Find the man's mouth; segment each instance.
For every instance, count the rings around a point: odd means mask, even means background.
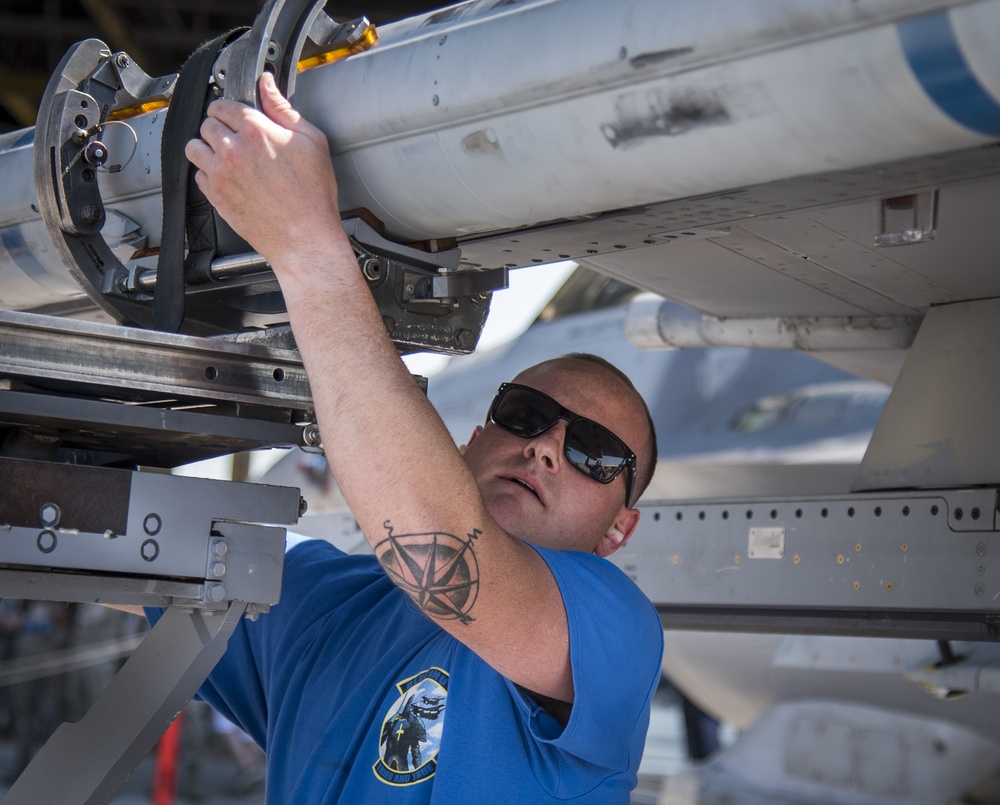
[[[536,497],[540,500],[540,496],[536,490],[532,485],[521,479],[517,478],[509,478],[509,480],[515,483],[520,485],[532,493]]]

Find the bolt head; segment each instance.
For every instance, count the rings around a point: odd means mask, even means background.
[[[61,513],[58,505],[51,503],[44,503],[40,510],[39,515],[42,526],[46,528],[51,528],[57,525],[61,517]]]
[[[102,212],[97,206],[91,205],[87,205],[82,208],[80,214],[81,221],[86,224],[96,224],[102,219]]]

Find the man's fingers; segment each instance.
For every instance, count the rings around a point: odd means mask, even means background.
[[[191,139],[185,146],[185,157],[197,168],[204,171],[213,155],[212,149],[201,139]]]
[[[291,104],[281,93],[277,87],[273,74],[266,71],[261,75],[259,83],[262,110],[271,120],[287,129],[296,129],[301,121],[301,117]]]
[[[261,114],[252,107],[237,101],[222,98],[214,101],[208,106],[206,120],[215,119],[221,122],[234,131],[239,131],[244,120],[250,115]]]
[[[195,183],[206,197],[210,197],[210,191],[207,174],[200,169],[195,172],[194,177]]]
[[[233,128],[213,117],[209,116],[204,119],[199,129],[200,137],[212,150],[217,152],[227,138],[232,137],[236,131]]]

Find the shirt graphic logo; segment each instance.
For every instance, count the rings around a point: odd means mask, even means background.
[[[396,786],[411,785],[432,778],[436,771],[437,756],[442,738],[449,676],[444,670],[433,667],[397,684],[400,695],[386,714],[380,734],[379,751],[380,757],[373,766],[374,774],[385,783]]]

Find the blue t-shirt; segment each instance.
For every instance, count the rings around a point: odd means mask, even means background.
[[[226,653],[200,691],[200,696],[252,736],[267,753],[267,803],[321,805],[329,803],[533,803],[626,803],[635,781],[648,725],[650,700],[659,679],[663,632],[653,606],[615,566],[593,555],[537,549],[549,565],[560,588],[568,616],[575,697],[570,720],[564,729],[526,694],[432,622],[391,582],[372,555],[346,555],[324,541],[310,540],[292,547],[286,557],[281,602],[255,622],[244,620],[231,639]]]

